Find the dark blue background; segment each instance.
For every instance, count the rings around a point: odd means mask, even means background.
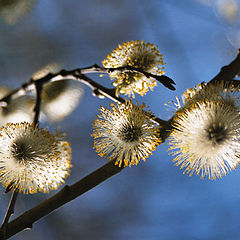
[[[166,74],[176,81],[177,91],[172,92],[160,85],[143,97],[135,97],[138,101],[147,103],[156,116],[168,120],[172,114],[163,104],[182,94],[186,88],[190,88],[203,81],[208,81],[217,74],[222,66],[229,63],[236,56],[240,41],[239,15],[234,19],[229,19],[221,12],[218,4],[225,1],[214,0],[197,1],[191,0],[128,0],[74,0],[38,0],[31,12],[20,22],[12,26],[0,22],[0,81],[2,85],[17,87],[28,80],[33,72],[50,62],[57,62],[62,68],[71,69],[91,65],[95,63],[100,64],[104,57],[121,42],[140,39],[158,45],[166,63]],[[157,239],[172,240],[206,240],[239,239],[240,191],[240,173],[238,168],[223,178],[213,181],[206,179],[202,180],[197,176],[183,175],[181,170],[173,164],[172,159],[167,152],[168,146],[167,142],[158,147],[145,163],[141,162],[138,166],[126,169],[84,195],[62,207],[53,213],[34,224],[32,230],[20,233],[11,239],[29,239],[33,240],[50,239],[66,240],[71,239],[120,240],[124,239],[139,240],[153,240]],[[108,106],[109,100],[95,99],[88,88],[84,86],[85,94],[82,101],[75,111],[60,124],[72,146],[72,172],[65,182],[70,185],[107,162],[98,156],[93,149],[92,123],[100,105]],[[21,195],[17,200],[15,217],[55,193],[54,191],[49,194]],[[10,195],[1,195],[0,217],[3,218]],[[96,75],[88,75],[108,87],[110,82],[108,78],[100,78]],[[52,130],[60,123],[49,125]]]

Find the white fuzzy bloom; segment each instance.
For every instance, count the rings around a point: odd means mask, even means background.
[[[217,89],[218,94],[212,94],[212,96],[208,98],[204,98],[203,96],[209,96],[209,90],[205,94],[201,92],[202,100],[198,97],[193,100],[189,100],[188,104],[177,112],[175,117],[173,126],[174,128],[170,136],[170,149],[173,155],[177,155],[174,160],[176,163],[186,170],[184,172],[191,174],[195,173],[203,178],[208,175],[209,179],[214,179],[217,177],[221,177],[233,169],[237,167],[239,161],[240,147],[240,119],[238,97],[231,95],[230,91],[218,91],[221,89],[216,87]]]
[[[0,182],[9,189],[17,189],[25,193],[48,192],[53,189],[57,189],[64,181],[69,172],[71,165],[70,161],[71,157],[71,149],[68,142],[64,141],[63,137],[59,133],[55,135],[50,134],[48,130],[39,128],[29,123],[23,122],[25,123],[8,124],[0,129]]]
[[[45,84],[43,88],[42,95],[42,101],[41,110],[50,122],[57,122],[62,120],[67,116],[72,113],[72,111],[76,108],[80,101],[83,95],[83,90],[82,85],[78,82],[71,80],[60,80],[62,81],[58,81]]]
[[[161,75],[165,73],[163,65],[166,65],[163,61],[162,55],[154,44],[147,43],[138,40],[136,41],[125,42],[121,45],[120,45],[109,54],[102,62],[103,66],[107,68],[114,68],[128,66],[134,67],[156,75]],[[113,84],[116,88],[116,93],[131,95],[134,97],[135,92],[141,95],[145,95],[147,91],[157,85],[157,81],[147,78],[143,74],[129,71],[125,72],[118,71],[114,71],[109,73],[110,77],[114,80]]]
[[[126,166],[137,165],[141,159],[145,161],[145,160],[152,152],[161,141],[159,137],[159,127],[152,122],[150,118],[150,112],[147,113],[144,109],[146,105],[142,104],[141,106],[135,105],[130,100],[124,104],[117,104],[119,105],[110,104],[111,110],[101,107],[99,111],[98,119],[95,120],[93,125],[94,129],[93,136],[95,138],[94,147],[101,157],[108,156],[109,161],[115,160],[117,165],[121,166],[122,162]]]

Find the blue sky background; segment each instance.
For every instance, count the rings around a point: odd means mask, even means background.
[[[138,101],[145,102],[158,117],[167,120],[173,115],[163,104],[174,99],[185,91],[203,81],[208,81],[218,73],[221,67],[232,61],[236,55],[240,44],[239,17],[239,8],[233,18],[227,17],[219,7],[222,1],[168,0],[134,0],[130,1],[92,0],[42,0],[37,1],[31,12],[22,20],[13,26],[0,21],[0,84],[17,87],[28,80],[32,73],[50,62],[55,62],[67,69],[72,69],[100,63],[119,43],[132,40],[144,40],[158,45],[166,63],[166,74],[175,81],[177,90],[172,92],[160,85],[143,97],[135,97]],[[166,141],[144,162],[135,167],[125,169],[120,173],[90,191],[34,224],[32,230],[20,233],[11,239],[29,239],[33,240],[50,239],[120,240],[124,239],[139,240],[177,240],[205,240],[239,239],[240,191],[240,172],[238,168],[221,179],[214,181],[193,176],[183,175],[181,170],[173,164],[171,156],[167,153],[168,145]],[[92,127],[92,123],[100,105],[108,106],[109,100],[94,99],[89,88],[84,87],[85,93],[82,101],[74,112],[60,123],[48,125],[52,129],[61,126],[72,146],[73,165],[71,174],[65,182],[70,185],[107,162],[93,151]],[[55,193],[54,191],[49,194],[21,195],[17,200],[15,217]],[[0,217],[3,218],[10,195],[1,195]],[[110,81],[107,77],[99,78],[97,74],[89,76],[106,86],[110,86]]]

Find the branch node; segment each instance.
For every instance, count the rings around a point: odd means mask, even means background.
[[[99,90],[95,88],[92,92],[93,96],[97,97],[101,99],[104,99],[105,97],[102,93],[101,94]]]
[[[27,223],[25,230],[31,230],[32,228],[32,224],[30,222],[28,225]]]

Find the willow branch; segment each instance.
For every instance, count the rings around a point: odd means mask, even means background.
[[[208,82],[214,84],[218,82],[223,80],[224,81],[231,81],[233,85],[239,85],[239,81],[233,79],[239,74],[240,70],[240,48],[236,57],[231,63],[227,65],[222,67],[219,73],[213,78]]]
[[[6,237],[8,238],[21,231],[26,228],[31,227],[34,222],[45,216],[54,210],[79,196],[93,188],[102,182],[116,174],[123,169],[114,165],[114,162],[110,162],[76,183],[70,186],[66,186],[60,191],[56,194],[50,198],[46,200],[37,206],[27,211],[17,218],[10,222],[7,226],[6,233]],[[72,79],[80,81],[92,88],[93,90],[97,89],[100,93],[109,98],[113,100],[122,102],[123,100],[121,98],[117,98],[112,90],[105,88],[101,85],[86,77],[82,72],[87,73],[92,69],[87,68],[81,72],[79,69],[71,71],[67,71],[63,70],[56,74],[50,74],[39,80],[44,82],[61,80],[66,79]],[[222,68],[221,71],[209,82],[214,82],[220,80],[225,80],[230,79],[236,76],[239,71],[240,67],[240,57],[238,53],[237,58],[232,62],[228,65]],[[165,136],[164,140],[169,134],[170,130],[171,129],[167,128],[162,131]],[[25,87],[27,90],[31,84],[30,82],[29,86]],[[170,118],[169,123],[173,120]]]
[[[13,99],[26,94],[34,90],[36,82],[40,87],[47,83],[57,81],[63,80],[70,79],[81,82],[87,86],[92,89],[93,93],[96,95],[101,95],[108,98],[113,101],[120,103],[124,103],[125,101],[124,99],[115,95],[115,88],[111,89],[107,88],[96,82],[91,79],[81,72],[88,73],[100,72],[104,73],[109,71],[113,71],[114,68],[111,68],[111,70],[99,67],[97,69],[96,65],[86,68],[80,69],[80,68],[72,70],[66,71],[68,70],[62,70],[54,74],[50,73],[43,77],[39,79],[35,80],[31,79],[28,83],[23,84],[20,88],[16,89],[0,100],[0,106],[6,107],[9,102]],[[158,124],[165,127],[165,128],[169,128],[170,126],[169,122],[156,117],[156,116],[151,115],[152,120]],[[140,69],[139,72],[143,72]],[[127,69],[131,67],[126,67]],[[155,76],[158,77],[160,76]]]
[[[66,186],[55,195],[47,199],[35,207],[28,211],[27,211],[17,218],[10,222],[7,226],[6,233],[6,237],[8,238],[23,230],[27,228],[31,228],[34,222],[47,215],[56,209],[78,197],[101,183],[116,174],[120,172],[123,168],[115,165],[115,161],[111,161],[95,171],[74,184],[70,186]]]
[[[85,84],[90,84],[90,86],[93,86],[93,90],[97,90],[99,93],[108,98],[116,102],[120,103],[124,103],[125,101],[125,100],[121,98],[116,96],[115,93],[115,88],[113,92],[112,89],[108,89],[97,83],[92,80],[86,76],[82,74],[75,74],[76,79]],[[171,127],[170,126],[169,122],[161,119],[153,115],[150,115],[151,119],[156,123],[167,128]]]
[[[171,90],[176,90],[176,88],[172,85],[175,85],[175,83],[172,79],[165,75],[158,75],[152,74],[141,69],[130,66],[125,66],[114,68],[108,68],[100,67],[99,65],[95,64],[95,65],[81,69],[81,73],[83,74],[94,73],[94,72],[99,73],[108,73],[108,74],[115,71],[118,71],[122,73],[127,72],[134,72],[143,74],[145,77],[159,81],[163,85]]]

